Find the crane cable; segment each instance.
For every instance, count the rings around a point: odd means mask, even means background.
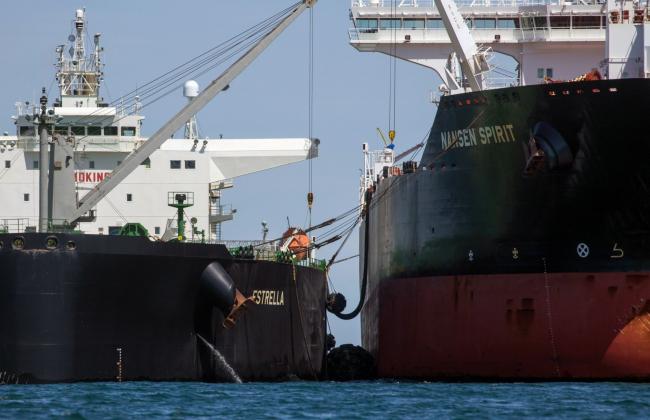
[[[115,106],[119,104],[125,109],[136,103],[141,103],[140,110],[158,101],[167,96],[180,87],[184,78],[189,77],[195,79],[236,57],[261,39],[267,34],[301,2],[298,2],[231,38],[178,66],[110,103],[109,106]],[[102,108],[86,116],[82,116],[73,123],[79,124],[101,112]],[[124,113],[116,122],[134,114],[134,111]],[[79,143],[89,136],[84,136],[77,139]],[[147,98],[150,102],[144,102]]]
[[[313,140],[314,91],[314,16],[313,7],[311,7],[309,11],[309,30],[308,63],[308,75],[309,79],[308,84],[308,136],[311,143]],[[308,225],[310,229],[312,226],[312,210],[314,198],[313,191],[313,156],[308,156],[308,191],[307,195],[308,215]]]
[[[389,54],[389,94],[388,117],[388,134],[391,144],[393,143],[396,132],[396,95],[397,73],[397,17],[397,5],[395,1],[391,1],[391,17],[390,21],[391,33],[391,40]]]

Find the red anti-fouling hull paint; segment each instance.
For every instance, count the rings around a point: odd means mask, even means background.
[[[379,375],[385,377],[427,378],[580,379],[650,379],[650,278],[648,273],[613,273],[543,273],[397,278],[380,282],[377,299],[378,307],[378,346],[376,355]]]
[[[369,194],[360,243],[361,271],[367,266],[367,296],[362,313],[363,346],[377,357],[379,372],[383,377],[517,379],[650,379],[650,158],[650,134],[643,110],[650,108],[650,79],[622,79],[523,86],[443,96],[417,171],[379,180]],[[497,141],[482,138],[481,134],[495,131]],[[506,141],[499,140],[499,130],[508,132]]]

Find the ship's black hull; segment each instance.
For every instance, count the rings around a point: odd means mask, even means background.
[[[369,207],[368,275],[368,300],[362,314],[363,344],[375,355],[381,376],[432,378],[521,378],[528,379],[601,378],[650,379],[650,336],[643,336],[643,325],[650,320],[650,140],[644,111],[650,104],[650,81],[634,79],[527,86],[443,97],[418,171],[379,181]]]
[[[227,368],[200,339],[199,335],[213,345],[242,380],[283,380],[291,378],[317,379],[320,375],[325,347],[325,310],[326,282],[323,273],[315,269],[271,262],[231,258],[224,246],[176,243],[154,243],[144,238],[56,234],[59,245],[54,251],[46,249],[46,234],[23,234],[25,249],[13,249],[12,240],[19,235],[0,234],[0,373],[5,382],[52,382],[105,380],[182,380],[227,381],[233,379]],[[254,296],[258,303],[250,306],[230,330],[222,326],[224,316],[207,298],[200,281],[203,270],[212,262],[218,262],[224,267],[244,296]],[[74,249],[67,249],[68,242],[74,243]]]

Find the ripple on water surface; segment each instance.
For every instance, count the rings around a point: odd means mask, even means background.
[[[408,418],[447,417],[553,417],[557,418],[650,417],[650,384],[622,383],[550,383],[528,384],[367,382],[345,383],[316,383],[306,382],[246,384],[164,383],[139,382],[135,383],[106,383],[11,386],[0,386],[0,417],[11,418],[65,417],[78,418],[172,417],[271,418],[308,417],[354,419],[396,417]]]

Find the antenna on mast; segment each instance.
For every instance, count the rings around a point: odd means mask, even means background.
[[[56,78],[59,84],[60,96],[57,105],[64,107],[97,107],[99,100],[99,89],[102,73],[101,53],[103,49],[100,45],[101,34],[95,34],[93,39],[94,43],[94,49],[90,57],[86,57],[86,44],[85,40],[86,24],[86,18],[85,9],[76,9],[73,24],[73,31],[69,36],[70,47],[68,51],[69,57],[65,56],[65,46],[61,45],[56,48],[57,58],[57,71]]]

